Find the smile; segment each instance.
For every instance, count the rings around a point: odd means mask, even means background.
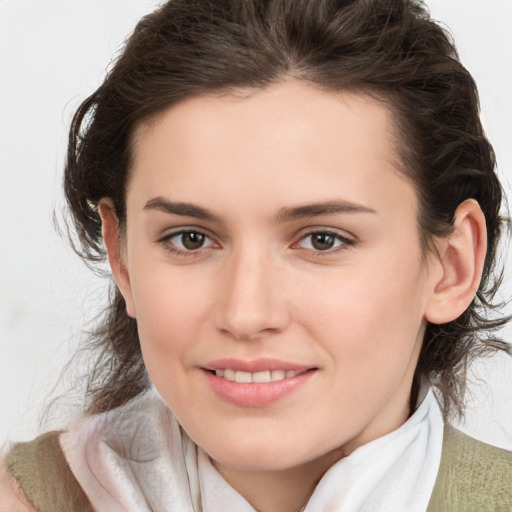
[[[318,368],[274,359],[262,359],[251,361],[246,361],[235,359],[224,359],[215,361],[201,368],[209,387],[214,394],[223,401],[239,407],[247,407],[252,408],[265,407],[282,400],[304,387],[317,372]]]
[[[215,369],[215,375],[229,381],[240,383],[266,383],[275,382],[295,377],[302,372],[301,371],[287,370],[283,370],[279,369],[275,370],[260,371],[252,373],[245,371],[236,371],[233,369]]]

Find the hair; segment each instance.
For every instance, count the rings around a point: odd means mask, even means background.
[[[495,272],[495,253],[501,230],[500,207],[503,193],[495,171],[494,151],[484,134],[479,117],[479,101],[475,81],[459,61],[454,43],[448,33],[431,19],[425,6],[413,0],[172,0],[140,21],[101,85],[79,108],[72,121],[64,182],[66,198],[78,240],[75,249],[92,268],[106,258],[97,206],[100,198],[111,197],[121,226],[126,222],[125,195],[130,173],[133,134],[138,126],[184,99],[207,93],[227,93],[249,88],[261,89],[284,80],[299,80],[329,91],[349,91],[368,94],[386,103],[394,117],[403,172],[416,188],[419,202],[418,225],[425,251],[432,250],[432,239],[450,234],[457,206],[469,197],[477,200],[486,216],[488,248],[482,280],[475,300],[459,318],[446,324],[428,324],[414,380],[426,377],[437,386],[445,412],[462,412],[467,367],[472,357],[509,348],[506,343],[492,334],[509,319],[499,317],[492,302],[500,281]],[[109,307],[88,343],[98,354],[87,384],[86,397],[87,411],[93,415],[122,405],[150,386],[141,353],[136,321],[127,315],[123,297],[112,281]]]

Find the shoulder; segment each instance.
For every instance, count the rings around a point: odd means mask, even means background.
[[[0,512],[36,512],[36,510],[28,501],[24,495],[18,482],[9,472],[4,462],[0,461]]]
[[[479,484],[486,488],[492,488],[498,493],[504,484],[508,487],[507,494],[512,494],[512,452],[479,441],[465,434],[451,426],[445,426],[441,467],[447,478],[454,476],[454,466],[469,481],[474,485]]]
[[[87,498],[75,478],[66,460],[59,443],[60,432],[50,432],[40,436],[33,441],[15,444],[7,456],[4,465],[1,490],[3,499],[8,500],[4,508],[3,500],[0,512],[18,510],[22,512],[31,512],[37,510],[41,512],[57,512],[70,510],[84,512],[92,510]],[[15,505],[22,508],[12,508],[16,498],[22,505]]]
[[[496,510],[512,510],[512,452],[492,446],[474,439],[451,426],[445,427],[441,462],[430,505],[429,511],[442,510],[473,510],[477,511]]]

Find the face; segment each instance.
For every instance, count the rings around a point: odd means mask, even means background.
[[[242,471],[277,471],[328,458],[339,458],[362,444],[394,430],[408,418],[411,385],[424,331],[425,313],[433,288],[431,273],[420,246],[415,188],[400,174],[391,115],[384,105],[364,95],[324,92],[310,86],[291,82],[237,95],[201,96],[175,106],[139,129],[135,136],[134,161],[127,192],[127,225],[122,250],[122,267],[115,273],[130,314],[137,320],[145,364],[154,385],[189,435],[223,468]]]

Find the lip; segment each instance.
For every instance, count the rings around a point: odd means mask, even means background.
[[[275,370],[294,371],[301,372],[310,369],[315,369],[313,367],[275,359],[265,358],[247,361],[233,358],[226,358],[213,361],[204,366],[203,368],[210,371],[232,369],[236,371],[243,371],[252,373],[269,370]]]
[[[316,372],[317,368],[273,359],[263,359],[248,361],[233,359],[221,359],[210,363],[201,369],[211,390],[224,401],[240,407],[253,408],[265,407],[281,400],[303,387]],[[235,381],[229,381],[221,377],[217,377],[214,372],[215,369],[230,369],[254,373],[267,370],[290,370],[300,372],[296,376],[277,381],[265,383],[239,383]]]

